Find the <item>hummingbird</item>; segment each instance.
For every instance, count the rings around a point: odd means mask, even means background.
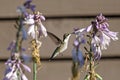
[[[51,57],[50,56],[50,60],[51,60],[61,53],[65,51],[68,47],[68,45],[69,39],[71,35],[71,33],[65,33],[63,36],[63,40],[62,40],[52,33],[51,32],[47,32],[49,37],[55,42],[55,44],[59,45],[58,46],[54,51]]]

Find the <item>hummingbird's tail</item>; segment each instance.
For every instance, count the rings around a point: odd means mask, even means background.
[[[54,58],[59,54],[59,47],[57,47],[53,53],[49,60],[50,61]]]

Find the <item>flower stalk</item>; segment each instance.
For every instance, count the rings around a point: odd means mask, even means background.
[[[115,41],[118,40],[118,36],[117,38],[118,32],[114,32],[109,30],[109,25],[107,21],[109,19],[107,19],[101,14],[99,14],[94,21],[91,22],[91,25],[85,28],[80,29],[78,28],[74,28],[74,30],[73,34],[77,35],[76,36],[76,40],[75,38],[74,45],[76,45],[76,47],[79,43],[83,43],[87,44],[89,47],[88,49],[85,44],[85,47],[84,48],[86,52],[85,53],[85,58],[86,56],[85,63],[83,63],[85,68],[86,68],[87,74],[84,79],[85,80],[95,80],[100,79],[98,80],[103,80],[101,76],[100,76],[95,72],[95,68],[97,67],[98,62],[100,59],[102,54],[102,50],[104,50],[108,48],[106,47],[110,45],[109,44],[111,40],[111,39]],[[72,56],[74,61],[76,61],[76,60],[80,62],[80,64],[85,60],[83,59],[84,60],[80,59],[79,61],[79,58],[83,55],[74,55]],[[72,54],[73,54],[77,53],[77,49],[74,53],[73,51]]]
[[[89,56],[90,60],[89,65],[90,66],[89,69],[90,73],[89,71],[90,76],[90,80],[96,80],[94,74],[95,73],[94,68],[94,62],[95,64],[94,60],[94,56],[92,51],[92,47],[90,45],[90,51]],[[91,39],[90,42],[91,44]]]
[[[18,28],[17,26],[18,30],[16,34],[16,42],[15,46],[16,44],[15,51],[16,53],[20,51],[21,50],[21,46],[22,44],[23,38],[20,39],[20,33],[22,29],[23,25],[22,27],[22,19],[23,18],[19,17],[19,22],[16,21]]]
[[[16,36],[16,41],[14,41],[9,45],[8,50],[12,51],[11,52],[11,55],[7,62],[5,63],[7,67],[6,66],[6,70],[4,80],[28,80],[24,73],[24,70],[28,70],[26,71],[31,72],[31,69],[27,66],[22,63],[21,57],[22,51],[24,51],[22,47],[22,43],[25,38],[25,34],[24,36],[25,32],[25,29],[24,31],[22,22],[23,21],[21,16],[20,16],[18,21],[16,21],[15,28],[17,29]]]
[[[37,63],[40,67],[41,64],[40,59],[39,48],[36,41],[37,41],[37,37],[36,39],[34,39],[31,41],[33,50],[32,50],[33,64],[33,80],[37,80]],[[37,34],[36,33],[36,35],[37,35]]]
[[[37,65],[34,61],[33,64],[33,80],[37,80]]]
[[[24,18],[24,24],[26,24],[29,28],[28,27],[28,32],[27,32],[30,37],[32,38],[31,43],[32,52],[31,50],[33,65],[33,80],[37,80],[37,72],[40,68],[41,64],[40,57],[39,51],[40,53],[41,41],[38,39],[41,38],[44,36],[46,37],[47,35],[47,31],[43,24],[42,25],[42,21],[45,21],[45,17],[40,12],[35,10],[36,6],[32,4],[32,0],[26,0],[26,1],[23,6],[19,7],[19,11],[23,14]],[[31,10],[29,11],[31,12],[27,12],[27,9]]]

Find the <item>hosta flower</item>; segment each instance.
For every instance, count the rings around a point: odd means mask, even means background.
[[[77,51],[77,48],[73,48],[72,53],[72,57],[74,62],[78,62],[81,68],[84,64],[84,58],[82,53],[79,48]]]
[[[108,30],[109,24],[107,23],[107,19],[101,14],[95,18],[97,19],[91,24],[93,25],[90,25],[87,29],[89,32],[93,27],[94,33],[94,35],[97,35],[100,39],[101,43],[99,44],[101,44],[101,48],[104,49],[108,48],[105,46],[109,45],[110,41],[110,39],[114,40],[118,40],[117,34],[119,33],[117,32],[110,31],[109,28]],[[94,37],[94,36],[93,35],[93,37]]]
[[[27,9],[29,9],[34,12],[35,10],[35,5],[31,4],[32,0],[26,0],[25,4],[24,2],[24,7]]]
[[[96,60],[97,59],[100,58],[101,54],[101,50],[107,49],[107,46],[109,46],[109,44],[111,40],[111,39],[115,41],[116,40],[118,40],[118,36],[117,38],[118,32],[114,32],[109,30],[109,24],[107,23],[107,19],[101,14],[97,16],[95,21],[92,21],[92,24],[89,26],[85,28],[79,29],[75,29],[74,32],[75,36],[76,34],[76,39],[78,41],[74,41],[77,45],[78,43],[76,42],[79,41],[81,43],[85,43],[86,42],[85,37],[85,35],[89,33],[90,34],[92,34],[91,38],[92,38],[91,46],[93,51],[95,55]]]
[[[96,53],[94,54],[100,57],[101,53],[101,50],[106,49],[107,49],[107,45],[108,47],[111,39],[115,41],[116,40],[118,40],[117,34],[119,33],[117,32],[110,31],[109,28],[108,30],[109,24],[107,23],[107,19],[101,14],[97,16],[95,21],[94,21],[91,23],[93,24],[86,28],[86,31],[89,32],[92,30],[93,30],[92,43],[93,52]]]
[[[47,31],[45,27],[43,25],[41,21],[44,20],[45,20],[45,18],[40,12],[36,12],[36,14],[32,15],[31,14],[25,19],[24,23],[28,25],[29,25],[28,34],[29,35],[34,39],[35,39],[37,33],[38,35],[39,33],[40,38],[41,36],[45,36],[46,38],[47,35]],[[39,27],[39,28],[38,29],[38,27]],[[38,37],[38,36],[37,35],[37,37]]]
[[[75,31],[72,33],[76,35],[76,40],[75,41],[77,45],[77,41],[79,43],[85,43],[86,42],[85,37],[86,32],[86,28],[82,28],[82,29],[77,28],[73,30]]]
[[[77,35],[76,36],[76,40],[75,38],[73,45],[74,45],[74,47],[72,51],[72,55],[73,61],[78,63],[80,66],[81,68],[84,64],[84,58],[82,53],[79,47],[80,47],[81,44],[85,44],[86,42],[85,36],[86,32],[86,28],[78,29],[80,28],[75,28],[73,34]]]
[[[102,52],[101,54],[100,41],[100,39],[96,36],[94,36],[94,39],[93,37],[91,43],[92,51],[94,54],[94,58],[99,60],[101,57]]]
[[[21,29],[22,35],[22,39],[25,40],[27,39],[27,34],[25,29],[23,20],[21,18],[20,20],[20,24],[18,25]]]
[[[84,58],[82,53],[79,47],[80,47],[81,41],[80,43],[78,39],[76,39],[73,44],[74,46],[73,50],[72,51],[72,55],[73,61],[78,63],[80,66],[81,68],[84,64]]]
[[[19,59],[19,54],[18,53],[14,53],[12,57],[10,58],[12,59],[7,59],[9,60],[5,63],[7,67],[6,68],[5,76],[3,80],[18,80],[20,78],[23,80],[28,80],[26,76],[24,74],[22,69],[25,68],[23,69],[29,72],[31,72],[31,69],[27,66],[20,62],[22,61]],[[21,67],[22,67],[22,68],[21,69]],[[18,73],[19,73],[19,74],[18,75]]]

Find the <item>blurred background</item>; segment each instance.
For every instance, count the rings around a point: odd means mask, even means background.
[[[67,32],[72,32],[74,27],[78,27],[81,28],[86,27],[90,25],[92,20],[94,20],[95,16],[99,14],[99,13],[103,13],[109,20],[108,21],[110,25],[109,29],[116,32],[120,32],[120,0],[33,0],[33,4],[36,4],[37,10],[41,12],[46,17],[46,21],[44,22],[43,23],[47,29],[49,31],[55,34],[60,38],[62,39],[63,38],[63,34]],[[56,57],[56,60],[49,62],[48,60],[55,48],[57,47],[52,41],[49,37],[45,38],[42,39],[43,43],[41,49],[40,48],[40,53],[42,60],[42,67],[37,76],[38,80],[68,80],[71,76],[71,68],[72,64],[71,55],[71,51],[73,47],[72,44],[73,44],[74,36],[70,39],[68,48],[63,54]],[[5,69],[5,61],[9,58],[10,52],[6,51],[8,46],[11,41],[15,40],[16,30],[14,27],[15,21],[18,16],[18,14],[16,11],[17,7],[23,4],[25,0],[0,0],[0,70],[0,80],[3,78]],[[104,80],[118,80],[120,76],[120,51],[119,53],[120,47],[120,40],[116,41],[111,41],[110,45],[107,50],[103,51],[102,58],[96,71],[98,73],[102,76]],[[30,46],[28,41],[24,41],[24,42],[23,46],[27,48]],[[26,73],[29,80],[32,80],[32,73]],[[81,80],[83,80],[84,75],[81,72]],[[27,63],[31,68],[32,70],[32,63]],[[30,51],[28,51],[27,54],[30,54]],[[119,35],[118,36],[120,39]]]

